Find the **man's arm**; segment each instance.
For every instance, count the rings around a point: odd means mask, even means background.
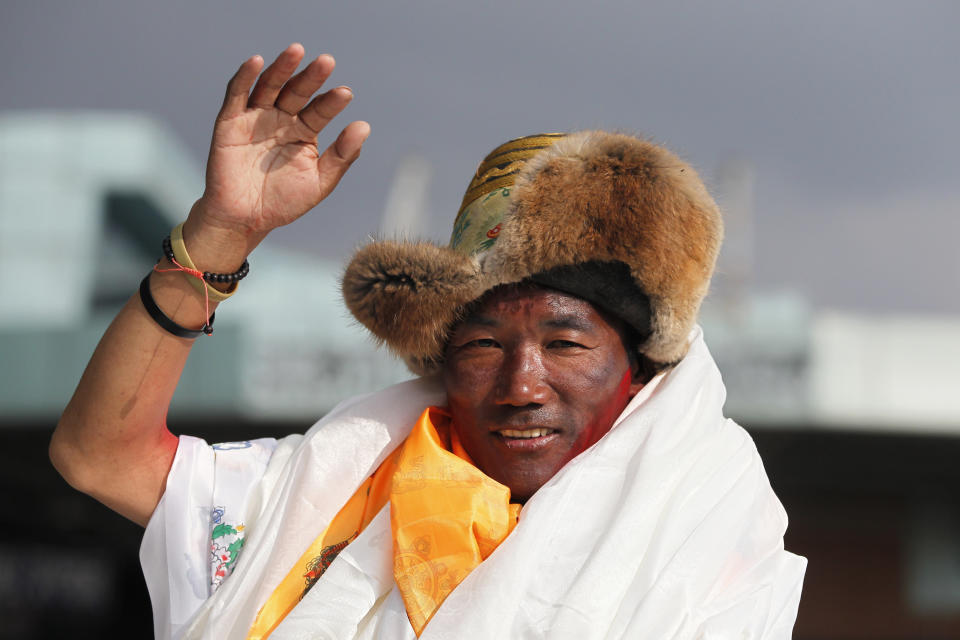
[[[334,62],[330,56],[319,56],[297,75],[293,75],[305,52],[298,43],[287,48],[261,75],[263,60],[257,56],[246,61],[231,80],[215,126],[207,168],[205,193],[191,211],[183,229],[185,247],[199,270],[232,273],[272,229],[294,221],[328,196],[358,154],[370,128],[365,122],[350,123],[321,155],[315,137],[353,98],[349,88],[338,87],[312,98],[333,70]],[[166,413],[193,341],[168,334],[150,318],[137,295],[133,296],[119,313],[102,338],[54,432],[50,447],[51,462],[71,485],[133,521],[145,526],[161,497],[178,442],[166,427]],[[159,308],[176,323],[195,330],[205,323],[205,302],[182,272],[151,273],[150,288]],[[160,268],[173,267],[164,260]]]

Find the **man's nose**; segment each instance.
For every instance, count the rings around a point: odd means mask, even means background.
[[[502,366],[498,376],[497,389],[497,402],[504,405],[523,406],[534,404],[545,404],[549,397],[550,389],[547,379],[547,372],[541,355],[535,347],[526,347],[508,350]]]

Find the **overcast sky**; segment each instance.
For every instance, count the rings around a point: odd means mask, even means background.
[[[371,121],[373,132],[364,153],[336,194],[296,227],[281,230],[270,241],[340,259],[378,225],[393,172],[406,153],[422,153],[434,166],[429,215],[435,238],[447,238],[460,197],[479,159],[500,142],[527,133],[601,127],[640,132],[680,153],[710,182],[721,161],[745,158],[755,170],[756,279],[759,289],[797,289],[819,306],[866,311],[960,313],[960,161],[959,2],[612,2],[424,2],[164,1],[5,2],[0,12],[0,109],[124,109],[154,113],[177,132],[201,164],[225,82],[242,60],[257,52],[270,59],[292,41],[302,41],[310,56],[329,51],[339,60],[332,84],[350,84],[356,95],[348,117]]]

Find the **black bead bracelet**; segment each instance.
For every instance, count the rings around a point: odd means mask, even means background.
[[[213,323],[215,319],[215,313],[210,315],[207,321],[200,330],[192,330],[181,326],[168,317],[158,306],[153,298],[149,283],[150,272],[141,282],[139,290],[140,297],[145,309],[150,316],[161,328],[178,337],[192,339],[196,338],[202,334],[211,335],[213,331]]]
[[[209,283],[231,283],[238,282],[249,274],[249,262],[245,259],[239,269],[235,272],[226,274],[222,273],[202,272],[203,280]],[[162,245],[164,256],[173,263],[175,259],[170,236],[169,235],[163,239]]]

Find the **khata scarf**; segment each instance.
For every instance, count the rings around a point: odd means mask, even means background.
[[[301,557],[258,613],[248,636],[249,640],[265,639],[323,574],[340,552],[363,531],[385,504],[389,501],[393,536],[394,577],[415,633],[419,636],[427,622],[449,593],[507,537],[518,520],[521,504],[510,504],[510,489],[490,478],[476,467],[460,443],[447,412],[432,406],[423,412],[407,439],[358,489],[325,530]]]
[[[786,515],[772,491],[753,443],[744,430],[722,416],[725,388],[698,329],[690,335],[689,353],[675,368],[654,378],[632,401],[606,436],[566,465],[523,506],[523,516],[508,537],[445,598],[421,631],[420,640],[474,640],[511,637],[588,640],[644,637],[682,639],[740,638],[789,640],[799,601],[805,560],[783,550]],[[194,484],[188,459],[176,461],[166,489],[177,500],[163,499],[144,537],[151,561],[143,563],[161,637],[243,640],[259,610],[317,537],[362,485],[404,440],[426,406],[446,404],[439,381],[427,377],[344,402],[304,436],[287,438],[278,444],[242,515],[247,540],[232,575],[203,603],[182,595],[194,588],[185,573],[176,570],[184,545],[209,546],[209,533],[185,541],[182,514],[209,503],[209,493],[188,494]],[[415,637],[393,571],[389,514],[382,509],[366,530],[335,558],[325,575],[279,625],[270,640],[302,638],[375,639]]]

